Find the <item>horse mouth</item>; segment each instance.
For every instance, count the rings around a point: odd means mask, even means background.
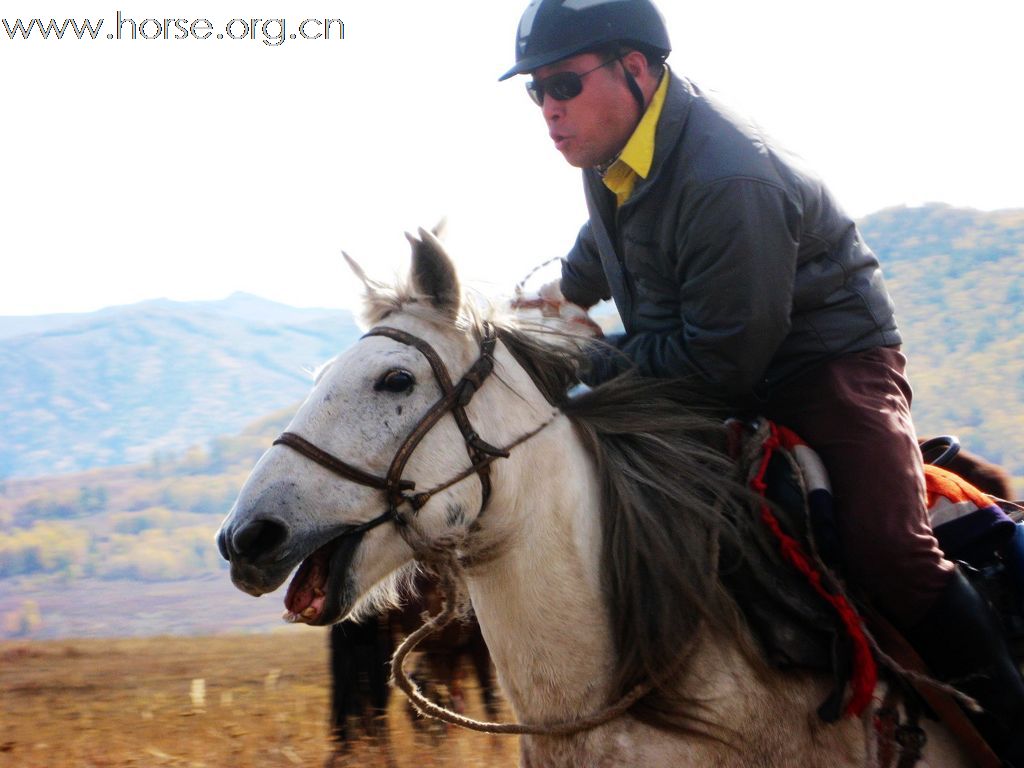
[[[303,623],[322,626],[334,623],[342,617],[342,606],[349,604],[346,598],[347,574],[356,550],[362,538],[362,534],[348,535],[343,533],[324,544],[303,560],[297,569],[288,587],[284,600],[285,609],[282,618],[289,623]]]

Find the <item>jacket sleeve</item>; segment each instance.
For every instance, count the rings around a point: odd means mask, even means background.
[[[572,249],[562,262],[562,275],[560,286],[563,296],[569,301],[585,308],[589,308],[600,301],[610,299],[611,292],[606,279],[598,250],[593,238],[589,221],[583,225]]]
[[[679,324],[666,330],[628,334],[606,340],[622,355],[605,354],[595,361],[592,375],[602,379],[617,374],[631,362],[643,376],[688,377],[730,395],[748,396],[763,379],[765,369],[789,331],[799,239],[800,218],[798,210],[782,189],[763,181],[733,177],[707,186],[693,204],[680,211],[676,231],[674,280],[678,290]],[[612,369],[599,370],[602,364]]]

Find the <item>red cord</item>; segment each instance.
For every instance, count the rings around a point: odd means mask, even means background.
[[[833,594],[823,585],[821,576],[803,552],[799,542],[785,533],[766,501],[761,504],[761,518],[778,540],[783,557],[803,575],[815,590],[820,595],[834,607],[853,642],[853,672],[851,676],[851,697],[846,708],[847,715],[860,715],[871,701],[872,695],[877,682],[877,667],[858,614],[855,609],[842,594]],[[751,486],[763,499],[767,498],[767,487],[764,480],[773,451],[780,446],[779,434],[775,424],[769,423],[771,434],[765,441],[762,461],[756,475],[751,481]]]

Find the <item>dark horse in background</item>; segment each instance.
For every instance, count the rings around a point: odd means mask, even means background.
[[[437,614],[441,609],[442,593],[436,581],[430,576],[418,575],[414,584],[413,593],[401,607],[381,615],[368,617],[359,621],[347,620],[333,625],[330,630],[330,661],[332,685],[331,734],[337,749],[343,752],[352,739],[365,735],[374,738],[387,737],[386,714],[392,689],[389,683],[391,657],[398,641],[421,626],[423,613]],[[472,665],[488,716],[492,721],[498,718],[498,701],[492,674],[490,656],[477,622],[473,619],[466,623],[457,622],[423,640],[418,647],[420,660],[413,674],[418,683],[432,698],[460,713],[464,711],[465,697],[462,679],[463,662]],[[415,724],[423,721],[410,712]]]
[[[999,500],[1008,501],[1014,499],[1013,480],[1009,473],[1000,466],[962,448],[956,439],[948,436],[927,439],[919,439],[924,461],[944,467],[953,472],[981,491]],[[955,443],[955,450],[949,449]]]

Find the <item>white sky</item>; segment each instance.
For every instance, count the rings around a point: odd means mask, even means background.
[[[488,295],[505,294],[534,264],[566,252],[585,216],[578,171],[569,168],[548,141],[542,119],[523,91],[522,78],[499,84],[495,78],[512,64],[515,28],[527,0],[255,0],[232,4],[211,0],[120,0],[116,3],[4,0],[0,18],[106,18],[103,33],[113,30],[116,10],[130,18],[208,18],[219,31],[232,17],[285,18],[291,34],[304,18],[342,18],[346,40],[289,40],[277,47],[250,40],[10,40],[0,25],[0,315],[84,311],[151,298],[213,299],[239,289],[300,306],[350,306],[359,290],[339,255],[345,248],[373,275],[389,278],[408,257],[402,231],[449,216],[449,245],[466,281]],[[675,48],[671,65],[748,114],[820,172],[854,216],[892,205],[937,201],[986,209],[1024,206],[1023,2],[1019,0],[775,0],[660,0]]]

